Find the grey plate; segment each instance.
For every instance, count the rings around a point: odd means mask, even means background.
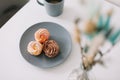
[[[23,57],[30,63],[38,67],[44,68],[48,68],[56,66],[64,62],[70,54],[71,52],[72,47],[72,43],[70,35],[67,30],[66,30],[60,25],[55,23],[49,22],[42,22],[37,24],[36,24],[27,29],[22,36],[20,42],[20,50]],[[39,29],[40,28],[44,28],[48,29],[51,35],[50,38],[51,39],[55,40],[58,44],[60,48],[60,50],[59,55],[58,55],[54,58],[50,58],[46,57],[43,53],[40,55],[36,57],[37,56],[34,56],[30,55],[27,51],[27,46],[29,42],[34,40],[34,35],[35,31]]]

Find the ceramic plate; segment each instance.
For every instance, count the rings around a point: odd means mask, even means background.
[[[67,59],[71,52],[72,46],[71,36],[70,36],[69,32],[60,25],[55,23],[49,22],[43,22],[36,24],[27,29],[23,34],[20,41],[20,51],[23,57],[30,63],[38,67],[44,68],[48,68],[56,66],[62,63]],[[35,40],[34,37],[34,33],[40,28],[44,28],[48,29],[48,32],[49,30],[51,37],[50,35],[50,39],[55,40],[58,44],[60,48],[59,56],[58,54],[57,56],[53,58],[49,58],[44,55],[44,53],[42,53],[42,54],[38,56],[34,56],[30,55],[27,51],[27,46],[29,42]]]

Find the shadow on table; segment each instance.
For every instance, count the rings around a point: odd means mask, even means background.
[[[0,29],[11,17],[25,5],[29,0],[0,0]]]

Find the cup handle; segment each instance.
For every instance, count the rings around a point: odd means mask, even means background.
[[[43,6],[45,5],[42,3],[38,0],[37,0],[38,4],[42,5]]]

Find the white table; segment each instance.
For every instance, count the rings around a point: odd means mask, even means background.
[[[22,35],[24,31],[32,25],[37,23],[45,21],[45,22],[49,21],[50,22],[55,22],[62,25],[63,26],[70,32],[71,36],[73,36],[73,32],[74,24],[73,22],[76,17],[78,16],[84,19],[88,18],[86,9],[84,6],[80,5],[79,4],[78,0],[65,0],[65,4],[64,11],[62,15],[58,17],[51,17],[48,15],[47,14],[44,7],[39,5],[36,1],[37,0],[31,0],[6,23],[0,30],[0,80],[67,80],[69,74],[72,70],[73,69],[79,67],[81,61],[80,60],[80,53],[78,45],[73,40],[73,48],[71,54],[66,61],[62,64],[56,67],[48,69],[41,69],[34,66],[28,63],[22,56],[19,50],[19,42]],[[103,67],[99,65],[96,65],[92,70],[93,74],[96,76],[96,80],[120,80],[120,75],[119,77],[120,71],[120,48],[120,44],[117,44],[107,56],[105,56],[106,64],[109,67],[107,68]],[[112,6],[113,7],[115,8],[115,15],[113,16],[112,23],[119,27],[120,25],[120,21],[119,23],[120,17],[120,8],[117,7],[111,4],[104,1],[103,4],[103,8],[106,9],[107,9]]]

